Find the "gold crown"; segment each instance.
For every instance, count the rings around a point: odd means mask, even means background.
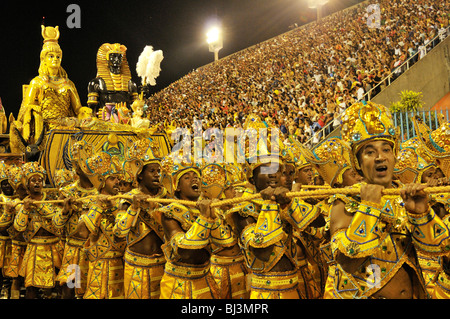
[[[40,55],[40,59],[42,62],[45,56],[48,52],[59,52],[63,53],[58,43],[58,40],[60,36],[59,28],[58,26],[54,27],[49,27],[51,26],[46,27],[42,25],[41,28],[41,32],[43,39],[43,44],[42,49]]]
[[[54,182],[56,187],[59,188],[63,187],[72,183],[76,177],[76,174],[73,173],[73,171],[62,168],[55,171],[54,178]]]
[[[341,135],[344,142],[348,144],[351,149],[350,156],[350,160],[351,164],[355,170],[361,170],[358,162],[356,156],[361,147],[368,142],[376,140],[386,140],[391,144],[396,156],[398,149],[398,134],[393,122],[391,114],[388,108],[382,105],[364,101],[356,103],[346,109],[342,116]]]
[[[41,33],[44,40],[43,42],[45,43],[52,42],[58,42],[59,36],[60,38],[59,26],[54,27],[41,25]]]
[[[221,163],[207,163],[202,166],[201,170],[202,190],[204,194],[208,198],[225,198],[223,191],[232,186],[245,181],[244,172],[239,164]]]
[[[200,170],[201,164],[193,159],[192,156],[188,156],[180,155],[180,153],[171,153],[163,158],[161,162],[161,182],[171,195],[175,195],[174,194],[178,186],[178,183],[181,176],[190,171],[194,172],[200,176]]]
[[[99,190],[104,186],[104,183],[107,178],[108,177],[115,174],[123,174],[122,165],[118,156],[111,155],[105,152],[101,151],[86,159],[84,162],[80,162],[80,166],[83,171],[88,177],[92,184]]]
[[[239,138],[239,145],[244,141],[245,157],[249,167],[248,175],[249,179],[252,176],[253,172],[258,166],[268,163],[275,163],[282,164],[282,158],[283,144],[280,135],[280,131],[275,127],[269,127],[264,124],[258,115],[251,114],[247,117],[243,126],[244,130],[243,134]],[[248,140],[244,138],[248,135]]]
[[[394,174],[401,182],[405,184],[410,183],[421,183],[423,173],[431,167],[436,167],[435,163],[426,161],[423,157],[419,155],[420,151],[420,148],[408,147],[403,147],[399,152],[397,156],[397,161],[394,168]]]
[[[135,182],[137,177],[140,173],[145,165],[152,163],[160,163],[162,155],[159,147],[158,143],[151,138],[142,138],[144,139],[137,140],[129,147],[127,148],[126,157],[123,165],[123,169],[126,181],[131,182]]]
[[[12,165],[9,167],[8,174],[8,178],[9,182],[14,189],[17,190],[18,186],[24,181],[22,179],[24,174],[23,173],[22,167],[16,166],[17,165]]]
[[[41,176],[44,180],[45,182],[46,175],[46,171],[42,166],[37,163],[39,162],[28,162],[24,164],[23,163],[22,170],[23,174],[22,181],[23,185],[27,186],[29,180],[32,176],[37,175]]]
[[[336,183],[342,184],[343,180],[342,175],[346,170],[351,169],[350,160],[350,150],[346,144],[338,137],[333,137],[327,139],[317,146],[314,150],[310,150],[303,147],[302,151],[307,161],[313,164],[315,169],[328,185],[332,187]]]

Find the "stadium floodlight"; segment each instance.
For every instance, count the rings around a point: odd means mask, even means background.
[[[328,0],[308,0],[308,7],[312,9],[317,9],[317,20],[318,22],[321,18],[322,12],[322,7],[330,1]]]
[[[207,38],[207,42],[209,45],[209,50],[210,52],[214,52],[214,60],[217,61],[218,59],[218,54],[219,50],[223,48],[223,41],[221,29],[216,26],[217,27],[212,27],[206,34]]]

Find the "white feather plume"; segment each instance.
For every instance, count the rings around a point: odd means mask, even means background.
[[[156,79],[159,75],[161,70],[160,65],[163,58],[163,54],[162,50],[153,51],[153,46],[147,45],[139,56],[138,61],[136,65],[136,69],[138,76],[140,76],[142,81],[142,85],[146,85],[149,84],[153,86],[156,85]]]

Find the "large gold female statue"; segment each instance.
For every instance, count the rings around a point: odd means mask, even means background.
[[[54,27],[48,27],[42,26],[43,46],[40,55],[39,75],[32,80],[26,89],[16,124],[20,132],[20,125],[22,128],[21,132],[25,141],[30,144],[36,143],[39,139],[43,130],[53,128],[49,120],[73,116],[77,116],[81,107],[82,107],[78,93],[73,82],[69,80],[66,71],[61,67],[62,55],[62,51],[58,43],[58,40],[60,35],[58,26]]]

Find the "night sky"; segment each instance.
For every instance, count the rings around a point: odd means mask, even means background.
[[[209,25],[217,21],[222,24],[224,47],[218,54],[221,58],[287,31],[294,22],[300,25],[316,19],[316,11],[307,7],[307,0],[173,0],[124,1],[86,0],[56,1],[52,0],[27,2],[11,1],[2,1],[0,5],[1,19],[0,45],[1,49],[0,69],[1,79],[0,94],[7,116],[12,112],[16,118],[22,99],[22,84],[28,84],[38,73],[39,55],[42,48],[41,23],[50,26],[59,26],[60,34],[59,44],[63,52],[62,66],[67,72],[69,77],[76,85],[82,104],[87,106],[87,83],[96,76],[96,56],[98,48],[104,43],[121,43],[128,47],[127,56],[134,82],[140,84],[140,79],[136,74],[136,63],[140,54],[146,45],[152,45],[155,50],[162,50],[164,55],[160,76],[156,79],[157,85],[152,88],[152,92],[157,92],[186,74],[190,71],[213,61],[213,53],[209,52],[205,34]],[[81,13],[81,28],[69,28],[66,21],[72,12],[67,12],[67,6],[72,3],[79,5]],[[324,15],[362,1],[358,0],[332,0],[324,7]]]

